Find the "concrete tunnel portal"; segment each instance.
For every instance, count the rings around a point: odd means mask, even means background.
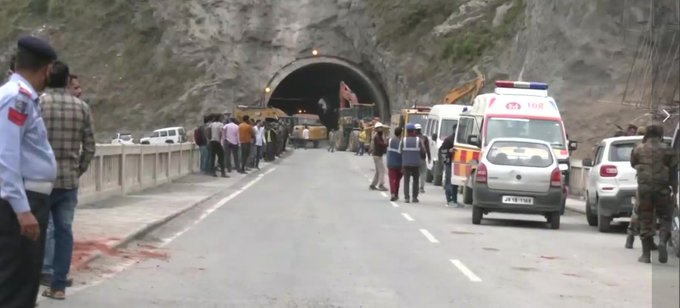
[[[318,114],[322,123],[329,128],[336,128],[338,121],[338,111],[340,106],[339,97],[340,82],[344,81],[357,96],[360,103],[375,103],[375,115],[388,120],[390,111],[388,100],[383,88],[371,75],[355,64],[341,58],[325,56],[317,56],[298,59],[281,68],[271,79],[267,86],[270,91],[265,93],[264,101],[266,106],[279,108],[290,115],[298,113]]]

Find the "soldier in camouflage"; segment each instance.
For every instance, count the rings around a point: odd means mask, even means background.
[[[638,194],[638,220],[640,228],[640,235],[643,247],[643,254],[637,261],[644,263],[651,263],[651,251],[655,229],[655,214],[659,221],[659,235],[660,241],[658,246],[659,256],[659,262],[666,263],[668,258],[667,251],[667,244],[670,237],[671,216],[672,210],[671,186],[673,195],[677,194],[677,180],[675,176],[677,168],[677,159],[672,150],[662,141],[663,135],[663,128],[654,124],[646,128],[644,142],[635,148],[631,156],[631,165],[637,170]]]
[[[627,237],[625,245],[625,248],[632,249],[633,247],[635,237],[640,235],[640,232],[638,218],[638,214],[639,196],[636,192],[636,201],[633,205],[633,210],[631,214],[630,221],[627,231]],[[637,135],[645,136],[646,131],[644,126],[643,126],[637,129]],[[657,245],[652,241],[651,251],[657,250]],[[642,144],[647,140],[643,136]]]

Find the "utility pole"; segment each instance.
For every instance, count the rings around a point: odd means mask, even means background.
[[[650,39],[651,46],[650,65],[652,65],[651,70],[651,80],[650,103],[650,114],[652,114],[655,121],[658,117],[657,102],[656,87],[657,71],[656,50],[655,23],[656,11],[655,0],[650,0],[650,23],[649,21],[650,29]]]

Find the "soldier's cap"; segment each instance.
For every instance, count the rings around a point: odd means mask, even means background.
[[[413,124],[407,124],[406,126],[406,130],[408,131],[412,131],[416,130],[416,126]]]
[[[57,54],[55,50],[45,41],[39,38],[32,36],[23,36],[17,41],[17,45],[19,49],[26,50],[35,54],[48,60],[57,60]]]
[[[637,128],[637,135],[645,135],[646,131],[646,127],[644,126]]]

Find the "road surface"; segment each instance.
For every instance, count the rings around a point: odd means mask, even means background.
[[[673,257],[667,265],[638,264],[639,240],[635,250],[624,249],[624,231],[603,235],[587,225],[582,215],[570,212],[563,216],[561,230],[550,230],[543,217],[492,214],[478,226],[472,225],[470,208],[458,209],[444,208],[442,187],[428,186],[418,205],[391,202],[379,192],[368,190],[372,159],[341,152],[333,153],[313,149],[297,151],[284,160],[252,175],[238,186],[228,188],[219,196],[136,242],[123,255],[116,253],[96,261],[90,269],[75,274],[77,286],[68,290],[67,301],[40,300],[40,307],[468,307],[678,307],[678,260]]]

